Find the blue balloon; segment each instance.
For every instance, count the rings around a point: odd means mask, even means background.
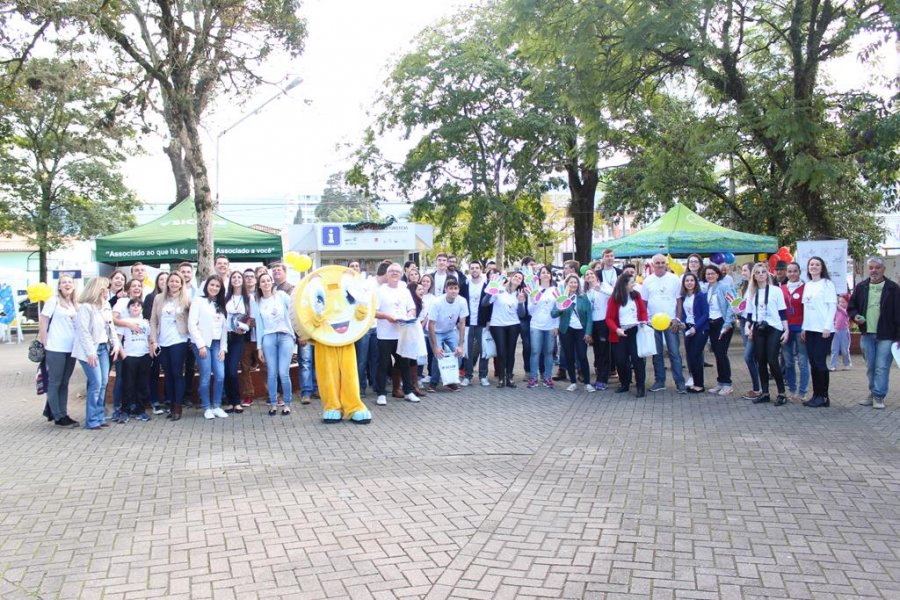
[[[711,255],[710,259],[713,263],[717,265],[721,264],[725,262],[723,253],[716,252]]]
[[[724,262],[727,264],[734,264],[736,259],[734,254],[730,252],[726,252],[725,254],[724,252]]]

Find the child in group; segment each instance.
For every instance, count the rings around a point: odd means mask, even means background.
[[[848,370],[852,367],[849,350],[850,344],[849,318],[847,309],[848,305],[848,297],[844,294],[838,296],[837,303],[837,307],[834,320],[834,330],[832,336],[832,351],[830,368],[831,372],[836,370],[839,355],[843,355],[843,370]]]
[[[121,370],[122,376],[122,410],[139,421],[149,421],[150,417],[146,412],[150,382],[151,358],[149,352],[149,321],[143,317],[143,302],[138,297],[128,300],[127,309],[128,317],[120,320],[124,325],[117,328],[122,341],[120,355],[123,361]],[[130,327],[134,323],[139,324],[138,328]]]

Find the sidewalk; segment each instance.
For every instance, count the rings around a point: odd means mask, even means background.
[[[269,417],[260,406],[224,420],[205,421],[197,410],[186,410],[183,421],[131,422],[98,432],[57,428],[40,418],[43,399],[33,396],[34,365],[26,360],[26,346],[0,345],[0,377],[6,384],[0,402],[5,417],[0,424],[0,598],[166,599],[471,598],[899,598],[900,586],[900,374],[894,369],[886,411],[857,406],[866,391],[863,361],[856,356],[854,371],[832,373],[832,408],[753,405],[737,397],[679,396],[671,389],[639,401],[630,395],[479,387],[429,395],[418,405],[392,399],[387,407],[374,406],[371,426],[322,425],[317,404],[297,408],[291,417]],[[749,378],[736,351],[732,355],[736,391],[746,390]],[[70,401],[72,417],[83,421],[83,399]],[[83,392],[84,377],[76,371],[70,396]]]

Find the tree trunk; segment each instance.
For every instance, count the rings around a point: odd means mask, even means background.
[[[214,261],[214,235],[213,224],[215,204],[210,187],[206,165],[202,150],[197,120],[191,112],[187,111],[183,115],[185,141],[184,146],[186,162],[191,170],[194,184],[194,200],[197,218],[197,270],[201,281],[213,273]]]
[[[573,218],[575,245],[575,258],[582,265],[588,264],[591,259],[591,252],[596,188],[598,184],[598,171],[594,168],[580,167],[574,163],[568,163],[566,167],[570,192],[569,214]]]
[[[170,210],[181,201],[191,196],[191,179],[187,168],[185,164],[185,159],[181,143],[174,136],[167,145],[163,149],[169,159],[176,185],[176,194],[173,202],[169,207]]]
[[[501,272],[505,272],[506,265],[505,262],[505,248],[506,242],[505,229],[501,226],[498,231],[497,243],[496,258],[497,267]]]

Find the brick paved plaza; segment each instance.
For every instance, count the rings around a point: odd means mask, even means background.
[[[419,406],[399,401],[372,408],[376,418],[370,426],[320,424],[318,406],[298,408],[291,417],[269,417],[260,406],[226,420],[204,421],[198,411],[186,410],[183,421],[132,422],[99,432],[58,428],[41,419],[42,400],[33,396],[33,365],[25,360],[25,345],[0,347],[1,406],[6,416],[0,421],[0,599],[69,598],[120,600],[143,598],[287,599],[316,598],[807,598],[900,598],[900,379],[895,371],[886,411],[856,406],[866,389],[862,358],[856,357],[854,371],[833,374],[831,409],[753,405],[745,400],[656,393],[643,400],[613,394],[474,387],[463,392],[431,394]],[[736,391],[747,390],[747,374],[735,351]],[[72,417],[83,421],[83,399],[72,401]],[[80,371],[73,380],[73,393],[84,393]]]

